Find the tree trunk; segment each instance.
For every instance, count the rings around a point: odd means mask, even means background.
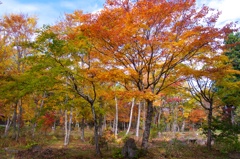
[[[68,140],[67,142],[68,136],[67,138],[68,134],[68,119],[67,110],[65,110],[65,135],[64,142],[64,146],[68,145]]]
[[[18,102],[18,112],[17,116],[16,127],[17,128],[16,131],[17,129],[16,134],[16,138],[15,138],[17,141],[20,135],[20,127],[21,127],[23,123],[21,122],[23,122],[22,119],[22,112],[23,112],[22,108],[23,110],[22,105],[22,100],[21,98]]]
[[[68,129],[67,140],[69,145],[71,131],[72,127],[71,129],[72,121],[72,115],[73,117],[72,113],[73,115],[73,110],[72,109],[74,108],[71,108],[70,111],[69,121],[68,125]]]
[[[207,141],[207,145],[208,149],[211,149],[212,135],[212,125],[211,127],[212,123],[212,107],[210,104],[210,108],[208,110],[208,128]]]
[[[91,103],[91,107],[94,123],[94,132],[95,146],[96,155],[99,156],[101,156],[101,153],[99,143],[98,127],[97,116],[96,115],[95,108],[93,104],[94,103]]]
[[[158,113],[158,117],[157,126],[159,130],[158,133],[158,134],[159,139],[161,135],[163,130],[162,129],[161,124],[161,120],[162,110],[160,106]]]
[[[135,97],[134,99],[133,97],[132,102],[130,113],[130,116],[129,121],[128,128],[125,135],[128,135],[129,132],[131,127],[132,119],[133,110],[135,103]]]
[[[178,111],[176,107],[177,106],[173,107],[175,106],[172,107],[173,111],[173,118],[172,131],[175,135],[176,132],[178,127],[177,120],[178,115],[177,111]]]
[[[183,120],[181,128],[181,132],[184,132],[185,130],[185,120]]]
[[[145,150],[147,150],[148,146],[148,142],[150,133],[151,125],[153,113],[153,101],[149,100],[146,100],[147,104],[147,112],[146,116],[145,127],[143,135],[142,144],[142,148]]]
[[[103,129],[106,130],[107,126],[106,115],[104,115],[103,122]]]
[[[139,128],[140,124],[141,110],[141,106],[142,102],[139,102],[138,109],[138,115],[136,129],[136,137],[139,137]]]
[[[116,109],[115,118],[115,124],[114,127],[115,125],[114,129],[115,127],[114,132],[115,138],[117,138],[118,132],[118,101],[116,95],[115,98],[115,104],[116,108],[114,109]]]
[[[18,105],[19,104],[15,103],[13,117],[13,130],[14,130],[12,138],[15,139],[16,139],[17,135],[17,111]]]
[[[72,117],[72,107],[70,111],[69,120],[68,117],[68,113],[66,109],[65,112],[65,133],[64,146],[67,146],[69,144],[71,131]]]
[[[56,120],[54,118],[54,122],[52,127],[52,131],[55,132],[56,128]]]
[[[6,124],[4,133],[4,137],[8,136],[8,131],[12,123],[13,119],[11,121],[10,116],[8,116],[7,123]],[[12,116],[12,118],[13,118],[13,117]]]
[[[143,125],[142,129],[145,130],[145,126],[146,118],[146,111],[145,104],[146,106],[146,101],[143,101],[143,123],[142,127]]]

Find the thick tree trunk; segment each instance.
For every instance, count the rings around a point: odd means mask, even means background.
[[[115,108],[116,106],[115,110],[116,108],[115,119],[115,124],[114,127],[115,125],[114,129],[115,127],[114,132],[115,138],[117,138],[118,132],[118,101],[116,95],[115,98]]]
[[[148,142],[150,133],[151,125],[153,113],[153,101],[149,100],[146,100],[147,104],[147,112],[146,116],[145,127],[143,135],[142,144],[142,148],[145,150],[147,150],[148,146]]]
[[[130,113],[129,121],[128,128],[125,135],[128,135],[129,132],[131,127],[132,119],[133,110],[135,103],[135,97],[134,99],[133,97],[132,102]]]
[[[212,125],[211,127],[212,123],[212,108],[210,105],[210,108],[208,110],[208,128],[207,141],[207,145],[208,149],[211,149],[212,135]]]
[[[140,124],[141,110],[141,106],[142,102],[139,102],[138,109],[138,115],[137,119],[136,132],[136,137],[139,137],[139,128]]]
[[[94,132],[95,146],[96,155],[99,156],[101,156],[101,153],[99,143],[98,127],[98,123],[96,114],[94,105],[92,104],[94,103],[91,103],[91,107],[94,123]]]

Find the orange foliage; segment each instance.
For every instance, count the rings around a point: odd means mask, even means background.
[[[191,112],[189,116],[189,120],[194,123],[198,123],[201,122],[206,119],[206,112],[205,114],[204,110],[198,109],[196,109],[192,111]]]

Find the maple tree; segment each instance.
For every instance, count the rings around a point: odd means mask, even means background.
[[[147,149],[153,113],[153,105],[154,97],[167,87],[176,82],[180,78],[168,78],[176,74],[179,64],[190,59],[196,54],[204,53],[209,50],[217,51],[221,43],[216,39],[221,39],[226,36],[226,32],[230,31],[228,26],[219,29],[214,27],[214,25],[218,17],[219,13],[214,14],[209,14],[212,10],[205,6],[196,10],[196,5],[194,0],[178,1],[172,0],[168,1],[160,0],[140,0],[135,2],[127,0],[108,0],[105,5],[104,9],[100,12],[96,14],[92,14],[83,24],[84,28],[84,34],[90,38],[92,42],[94,52],[99,54],[108,60],[108,64],[113,68],[119,68],[122,72],[127,77],[123,84],[127,85],[129,81],[141,92],[142,92],[147,103],[147,110],[145,128],[143,135],[142,148]]]

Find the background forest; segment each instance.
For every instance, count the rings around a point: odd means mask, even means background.
[[[90,143],[94,145],[93,151],[98,156],[102,155],[101,148],[114,143],[119,146],[130,137],[136,140],[144,153],[148,151],[154,140],[164,141],[178,141],[206,146],[210,151],[213,145],[218,145],[221,152],[240,151],[239,135],[240,119],[240,100],[239,96],[240,80],[240,34],[234,22],[221,27],[215,25],[220,13],[205,6],[197,8],[194,0],[141,0],[137,1],[121,0],[107,0],[102,11],[95,13],[84,13],[78,10],[71,14],[67,14],[52,26],[37,27],[37,17],[25,14],[10,14],[0,17],[0,92],[1,148],[5,148],[25,145],[25,148],[30,148],[34,145],[41,145],[42,140],[54,140],[61,139],[61,145],[66,147],[75,139],[80,143]],[[122,158],[121,154],[114,152],[115,157]]]

